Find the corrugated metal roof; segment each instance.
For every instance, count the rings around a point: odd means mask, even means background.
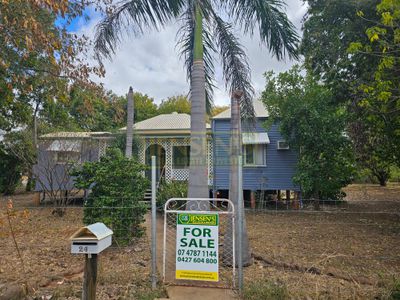
[[[251,132],[247,133],[242,133],[242,140],[244,145],[249,144],[270,144],[270,140],[267,132]]]
[[[40,136],[40,138],[88,138],[98,136],[106,135],[110,135],[112,133],[108,132],[55,132],[46,134]]]
[[[254,108],[256,115],[256,117],[261,118],[265,118],[269,116],[269,114],[263,103],[259,100],[254,100],[253,102]],[[231,110],[230,108],[213,117],[213,119],[230,119],[231,117]]]
[[[80,152],[81,150],[82,141],[80,140],[54,140],[47,149],[47,151],[56,151],[75,152]]]
[[[150,131],[155,130],[153,131],[164,130],[190,130],[190,126],[191,118],[189,114],[181,113],[173,113],[169,114],[162,114],[146,120],[139,122],[134,125],[134,131]],[[119,130],[125,131],[127,127],[124,127]],[[207,124],[207,128],[211,128],[209,124]]]

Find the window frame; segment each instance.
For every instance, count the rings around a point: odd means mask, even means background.
[[[267,144],[245,144],[244,146],[243,144],[243,155],[244,159],[243,164],[244,167],[266,167],[267,165]],[[247,163],[247,149],[245,148],[250,145],[251,145],[253,150],[253,159],[254,163],[252,164]],[[255,161],[257,161],[256,157],[257,155],[256,148],[258,147],[262,147],[262,159],[263,163],[261,164],[256,164]]]
[[[290,150],[290,146],[288,142],[286,140],[282,139],[281,139],[277,141],[277,150],[281,151]],[[287,147],[284,148],[280,147],[280,143],[286,143]]]
[[[172,169],[189,169],[190,165],[190,145],[176,145],[172,146]],[[187,152],[188,156],[187,157],[187,166],[176,166],[175,161],[175,154],[176,154],[174,149],[177,148],[184,148],[182,147],[188,148]]]
[[[73,164],[75,163],[80,164],[81,162],[81,154],[80,152],[70,151],[54,151],[54,160],[56,164],[61,165]],[[77,154],[77,159],[75,160],[60,161],[59,158],[60,153],[66,153],[67,155],[71,153],[73,154]]]

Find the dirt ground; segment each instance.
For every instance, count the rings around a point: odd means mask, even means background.
[[[384,188],[377,186],[353,185],[345,189],[347,196],[347,202],[340,205],[325,205],[323,212],[296,211],[276,212],[250,212],[246,215],[250,243],[254,254],[258,258],[252,266],[246,269],[246,278],[249,282],[257,278],[263,278],[282,283],[286,285],[291,296],[300,299],[373,299],[383,294],[394,278],[400,278],[400,207],[400,186],[394,184]]]
[[[31,207],[32,194],[14,197],[15,214],[11,219],[11,223],[23,262],[18,255],[11,234],[5,207],[7,198],[2,200],[0,210],[0,290],[7,288],[15,289],[15,286],[28,286],[31,299],[81,299],[84,255],[71,255],[69,238],[82,224],[82,207],[68,207],[66,214],[61,218],[52,214],[52,208]],[[152,299],[150,288],[150,254],[149,245],[146,236],[135,241],[132,246],[120,248],[114,247],[102,252],[99,257],[97,299],[142,299],[147,295]],[[29,206],[25,213],[23,207]],[[158,291],[153,295],[158,296]]]
[[[345,203],[323,204],[323,212],[301,211],[248,211],[246,215],[250,244],[255,257],[254,264],[244,269],[246,282],[262,279],[275,281],[285,285],[293,299],[373,299],[383,294],[393,277],[400,278],[400,189],[400,185],[390,185],[384,188],[372,185],[353,185],[345,189],[347,196]],[[6,211],[7,198],[0,198],[0,290],[8,285],[27,284],[30,290],[30,297],[34,299],[79,299],[81,294],[83,256],[70,254],[69,242],[68,238],[82,225],[82,207],[70,207],[62,218],[53,215],[50,207],[33,207],[32,193],[13,197],[16,214],[11,218],[12,226],[23,261],[19,258],[11,234]],[[102,253],[99,260],[98,285],[98,299],[152,299],[160,294],[149,294],[150,254],[148,239],[145,237],[138,240],[130,247],[118,248],[114,247]]]

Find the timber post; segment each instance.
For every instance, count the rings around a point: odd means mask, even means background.
[[[251,209],[255,209],[256,207],[256,202],[255,191],[251,191],[250,196],[250,201]]]
[[[97,272],[97,266],[98,258],[97,254],[86,254],[85,257],[84,276],[83,281],[83,285],[82,300],[95,300],[96,298],[96,294]]]

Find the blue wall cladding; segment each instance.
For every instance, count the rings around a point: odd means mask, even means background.
[[[277,141],[283,139],[279,131],[278,125],[274,124],[268,132],[270,143],[266,145],[266,166],[249,167],[243,166],[243,190],[291,190],[298,191],[301,189],[293,183],[292,178],[294,176],[297,160],[297,155],[295,151],[291,150],[277,150]],[[215,119],[212,125],[214,148],[214,186],[216,190],[229,189],[230,153],[230,119]],[[243,125],[242,132],[250,131],[257,132],[266,132],[266,130],[262,125],[266,119],[259,118],[256,125],[252,130],[247,130]]]

